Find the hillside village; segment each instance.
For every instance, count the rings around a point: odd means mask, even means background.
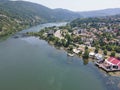
[[[90,18],[77,19],[73,21],[65,26],[57,27],[49,27],[44,29],[37,33],[29,33],[30,35],[32,34],[37,36],[41,36],[39,37],[48,41],[48,42],[53,44],[58,47],[62,47],[66,50],[67,50],[69,56],[73,56],[76,54],[79,56],[81,56],[86,59],[87,59],[92,56],[93,57],[101,61],[102,60],[109,59],[110,57],[114,57],[118,59],[120,59],[120,17],[118,16],[112,16],[110,17]]]

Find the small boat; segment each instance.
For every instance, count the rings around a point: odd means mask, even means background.
[[[67,53],[67,55],[73,57],[74,55],[75,54],[69,53]]]

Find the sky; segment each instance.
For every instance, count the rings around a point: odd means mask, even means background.
[[[55,8],[59,8],[68,9],[74,11],[86,11],[97,10],[111,8],[120,8],[120,0],[27,0],[25,1],[29,1],[41,4],[50,8],[54,9]]]

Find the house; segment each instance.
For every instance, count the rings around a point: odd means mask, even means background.
[[[81,51],[77,49],[73,49],[73,51],[76,55],[77,54]]]
[[[48,36],[49,36],[54,34],[54,30],[50,30],[47,32]]]
[[[78,35],[78,33],[79,35],[78,30],[74,30],[73,33],[74,35]]]
[[[89,55],[89,57],[94,57],[95,55],[95,53],[94,52],[90,52]]]
[[[77,29],[79,30],[74,30],[73,33],[74,35],[78,35],[82,33],[84,31],[81,29]]]
[[[87,46],[91,46],[91,44],[92,43],[88,42],[83,43]]]
[[[118,59],[114,57],[109,57],[111,58],[105,59],[105,62],[104,60],[96,62],[96,66],[97,65],[101,68],[108,72],[115,71],[120,71],[120,60],[118,60]]]
[[[48,34],[46,33],[44,33],[43,36],[47,37]]]
[[[118,58],[111,57],[110,58],[105,60],[105,62],[113,66],[117,66],[120,67],[120,60],[116,59]]]
[[[86,36],[86,31],[87,33],[86,29],[82,29],[78,28],[79,29],[73,29],[73,34],[76,35],[81,35]]]
[[[103,60],[103,55],[99,54],[95,54],[95,58],[98,60]]]
[[[111,57],[107,59],[106,59],[104,63],[106,63],[109,67],[111,69],[120,69],[120,60],[116,59],[118,58]]]
[[[77,49],[83,52],[84,50],[84,49],[80,47]]]
[[[54,34],[54,36],[60,39],[64,39],[64,37],[62,37],[61,32],[61,30],[57,30]]]

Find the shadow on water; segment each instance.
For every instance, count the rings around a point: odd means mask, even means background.
[[[83,62],[84,65],[86,65],[90,62],[89,61],[88,59],[84,59]]]

